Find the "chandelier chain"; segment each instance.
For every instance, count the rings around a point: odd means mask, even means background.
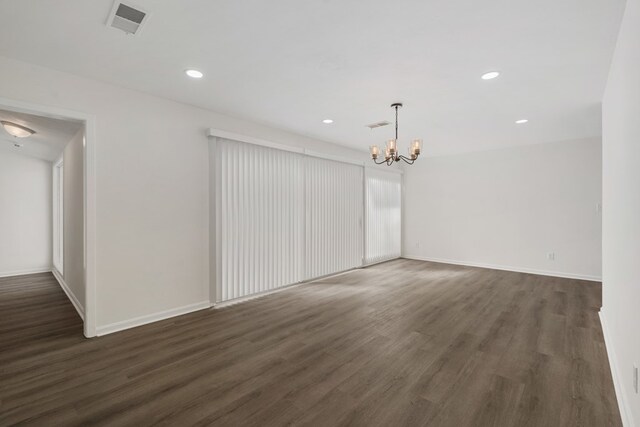
[[[395,136],[396,142],[398,139],[398,111],[399,105],[395,105]]]

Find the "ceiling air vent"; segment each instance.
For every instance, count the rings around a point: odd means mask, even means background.
[[[386,126],[392,123],[388,122],[390,121],[380,121],[382,122],[378,122],[367,125],[365,126],[371,129],[374,129],[380,127]]]
[[[109,16],[107,23],[108,26],[124,31],[125,33],[134,35],[140,33],[143,23],[145,22],[148,15],[147,13],[139,9],[123,3],[119,1],[116,1]]]

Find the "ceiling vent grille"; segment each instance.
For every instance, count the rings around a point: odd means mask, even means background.
[[[386,126],[392,123],[388,122],[390,121],[380,121],[382,122],[378,122],[367,125],[365,126],[371,129],[374,129],[380,127]]]
[[[147,21],[148,13],[116,0],[107,21],[107,25],[125,32],[125,33],[134,35],[140,33],[143,25]]]

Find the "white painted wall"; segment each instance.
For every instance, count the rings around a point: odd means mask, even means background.
[[[640,135],[640,0],[628,0],[609,76],[603,103],[603,308],[601,314],[607,338],[607,346],[617,388],[618,397],[627,426],[639,425],[640,421],[640,395],[635,393],[632,382],[633,365],[640,367]]]
[[[4,147],[5,141],[0,141],[3,145],[0,149],[0,277],[33,272],[49,271],[51,269],[52,253],[51,231],[52,227],[52,178],[50,162],[21,155],[13,151],[13,147]]]
[[[580,140],[549,143],[451,156],[422,158],[412,166],[405,167],[403,256],[417,258],[559,275],[601,278],[601,217],[596,207],[601,201],[601,144],[599,139]],[[556,253],[554,262],[546,259],[549,252]]]
[[[66,145],[63,152],[64,170],[64,187],[63,191],[64,201],[64,258],[63,279],[76,301],[84,311],[85,296],[84,261],[84,219],[83,214],[84,208],[83,185],[83,149],[84,129],[81,129]]]
[[[100,333],[137,323],[204,302],[209,301],[208,200],[208,150],[205,129],[212,127],[280,143],[362,160],[368,159],[366,153],[308,138],[141,93],[18,61],[0,57],[0,97],[73,110],[95,115],[97,126],[96,160],[97,248],[97,326]],[[198,81],[193,81],[193,90],[198,90]]]

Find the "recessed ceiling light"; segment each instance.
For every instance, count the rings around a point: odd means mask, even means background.
[[[6,121],[0,121],[5,130],[11,135],[17,138],[21,138],[28,137],[36,133],[35,131],[26,127],[12,122]]]
[[[516,120],[515,123],[518,124],[523,124],[528,122],[528,119],[519,119],[521,120]]]
[[[492,71],[484,74],[480,77],[484,80],[490,80],[495,78],[499,76],[500,74],[500,72],[496,71]]]
[[[192,78],[199,79],[203,77],[203,73],[197,70],[193,69],[189,69],[185,70],[185,72],[188,76]]]
[[[326,124],[330,124],[334,122],[333,121],[332,119],[324,119],[322,122]]]

